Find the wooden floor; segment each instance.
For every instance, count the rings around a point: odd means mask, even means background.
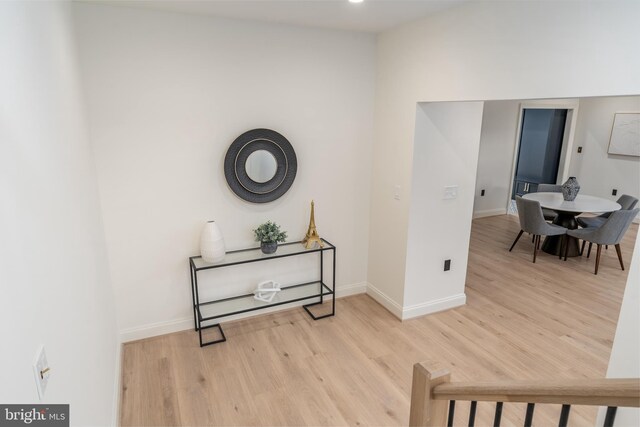
[[[531,261],[532,241],[524,236],[510,254],[507,250],[519,229],[516,217],[498,216],[473,221],[466,294],[467,306],[411,320],[402,323],[365,294],[337,300],[337,316],[314,322],[299,308],[224,325],[228,342],[200,349],[195,331],[187,331],[126,344],[124,348],[121,415],[121,426],[156,425],[408,425],[412,364],[430,359],[450,368],[453,381],[478,380],[566,378],[600,378],[605,374],[627,274],[620,270],[614,249],[603,250],[599,276],[593,275],[594,259],[574,258],[564,262],[541,252],[535,265]],[[560,408],[553,405],[536,406],[534,425],[557,425]],[[525,404],[505,404],[502,425],[522,425]],[[596,411],[592,408],[574,407],[568,424],[593,426]],[[479,403],[476,426],[492,424],[494,407],[491,403]],[[622,245],[625,264],[629,266],[638,226],[633,224]],[[468,419],[468,407],[459,401],[454,424],[463,425]]]

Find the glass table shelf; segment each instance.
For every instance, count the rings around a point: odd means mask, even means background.
[[[334,245],[322,238],[325,247],[321,248],[314,244],[314,247],[307,250],[302,242],[294,242],[279,244],[276,252],[272,254],[264,254],[259,247],[247,249],[232,251],[226,253],[224,260],[215,263],[211,263],[203,260],[201,256],[195,256],[190,258],[193,268],[197,271],[241,264],[285,257],[335,249]]]
[[[277,251],[272,254],[264,254],[259,247],[227,252],[221,262],[211,263],[203,260],[201,256],[193,256],[189,258],[194,319],[194,329],[198,334],[201,347],[224,342],[226,338],[220,322],[226,317],[290,303],[303,302],[302,307],[313,320],[317,320],[330,317],[335,315],[336,257],[336,247],[327,240],[322,239],[323,248],[316,244],[308,250],[302,242],[292,242],[278,245]],[[256,300],[253,293],[232,296],[215,300],[199,301],[200,287],[198,278],[200,274],[216,276],[215,269],[280,258],[311,255],[317,259],[317,269],[312,267],[319,276],[316,280],[304,283],[294,284],[281,288],[270,302]],[[314,307],[323,305],[325,296],[333,296],[330,301],[331,311],[323,314],[318,314]],[[217,328],[220,337],[210,341],[203,341],[203,331],[210,328]],[[327,285],[325,278],[326,257],[332,270],[329,276],[331,286]],[[271,263],[266,263],[281,270],[283,265],[276,266]]]
[[[332,295],[333,291],[325,284],[318,281],[285,287],[281,289],[271,302],[267,302],[256,300],[253,293],[214,301],[200,303],[198,307],[198,314],[201,322],[215,319],[227,316],[279,305],[300,301],[316,298],[323,296]],[[322,285],[322,295],[320,291]]]

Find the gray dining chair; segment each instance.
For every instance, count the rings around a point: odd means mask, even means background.
[[[576,218],[579,225],[585,228],[591,227],[593,228],[602,226],[606,220],[611,214],[611,212],[607,212],[595,217]],[[621,205],[621,210],[630,210],[634,208],[638,203],[638,199],[634,197],[629,195],[623,194],[619,199],[618,197],[617,203]]]
[[[584,247],[584,242],[589,242],[588,256],[590,255],[592,244],[597,244],[597,250],[594,274],[598,275],[598,271],[602,245],[615,245],[616,250],[622,271],[624,269],[624,265],[621,252],[620,243],[626,232],[633,220],[640,212],[640,208],[636,208],[632,210],[621,210],[613,212],[611,214],[600,227],[591,227],[567,231],[567,235],[583,240],[583,249]],[[565,261],[567,256],[567,250],[565,246]]]
[[[543,184],[538,184],[537,192],[547,192],[562,193],[562,186],[554,184],[547,184],[541,183]],[[557,214],[556,212],[550,209],[546,208],[542,208],[542,210],[545,220],[552,221],[556,218]]]
[[[539,201],[524,199],[520,196],[516,196],[516,202],[521,229],[509,250],[511,252],[523,233],[526,232],[533,234],[534,238],[533,240],[534,246],[533,259],[533,263],[536,263],[537,251],[540,245],[540,238],[542,235],[547,236],[554,236],[563,235],[562,246],[566,245],[566,238],[567,228],[556,225],[547,223],[544,218]],[[558,258],[562,257],[562,248]]]

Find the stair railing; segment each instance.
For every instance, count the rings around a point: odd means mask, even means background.
[[[410,426],[438,427],[453,426],[456,401],[470,401],[468,425],[474,427],[477,404],[478,401],[496,402],[493,426],[499,427],[504,403],[509,402],[527,403],[524,426],[532,427],[535,404],[562,404],[558,427],[566,427],[572,405],[607,406],[604,427],[612,427],[618,407],[640,407],[640,379],[600,379],[479,382],[451,383],[449,370],[443,369],[431,369],[424,363],[416,363],[414,367],[411,395]]]

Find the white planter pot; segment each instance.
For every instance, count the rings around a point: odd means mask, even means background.
[[[223,260],[226,252],[224,240],[219,228],[213,220],[204,225],[201,235],[200,248],[202,259],[208,262],[219,262]]]

